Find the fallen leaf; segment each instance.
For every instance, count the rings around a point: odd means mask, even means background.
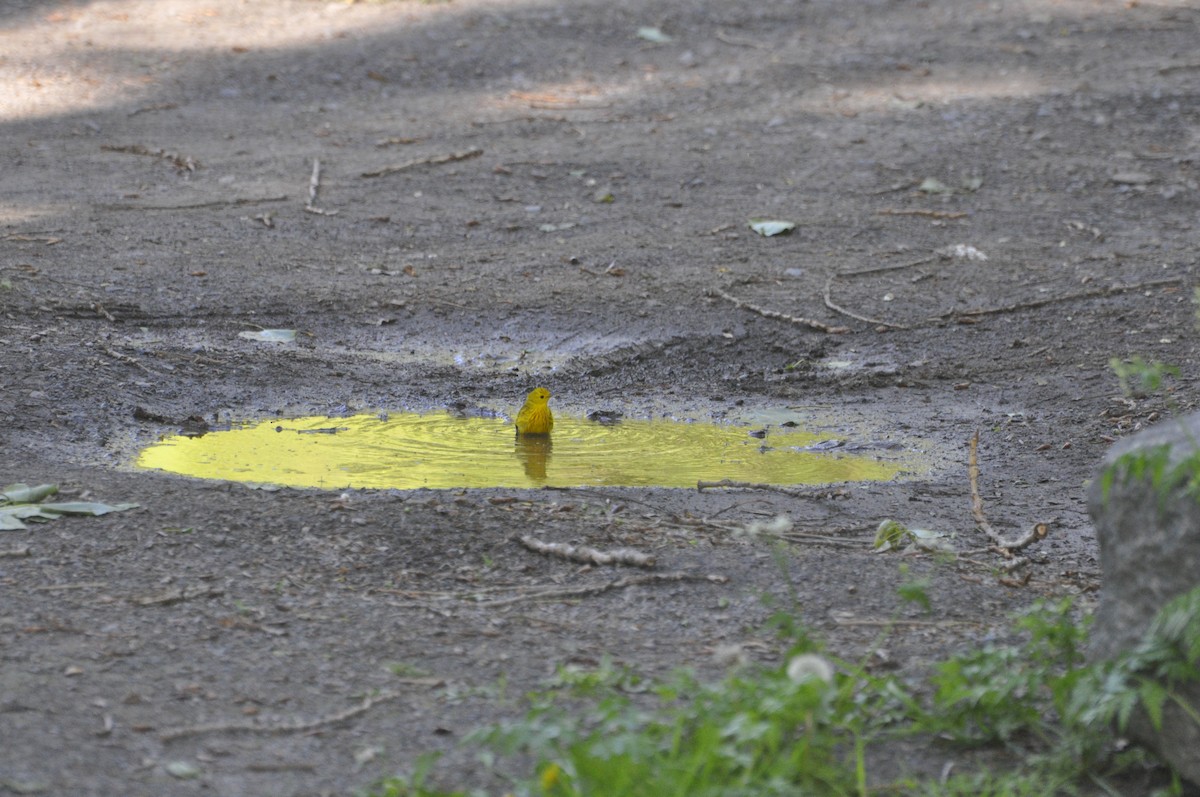
[[[941,181],[935,178],[930,177],[924,179],[917,189],[918,191],[928,194],[952,194],[954,190]]]
[[[124,503],[113,505],[97,502],[60,502],[41,504],[40,508],[45,512],[57,515],[101,516],[109,513],[123,511],[139,507],[138,503]]]
[[[1113,183],[1131,185],[1143,185],[1154,181],[1154,177],[1146,173],[1135,171],[1122,171],[1114,174],[1110,178]]]
[[[195,765],[189,762],[183,761],[171,761],[164,766],[167,773],[176,778],[182,780],[190,780],[199,777],[201,773],[200,769]]]
[[[261,342],[294,342],[296,333],[295,330],[287,329],[265,329],[258,331],[243,331],[237,335],[241,338]]]
[[[797,227],[794,222],[780,220],[760,219],[749,219],[749,227],[757,233],[765,237],[769,237],[781,234],[786,234],[791,232]]]
[[[669,43],[673,38],[662,32],[659,28],[647,26],[638,28],[636,35],[640,38],[655,43]]]
[[[53,484],[43,484],[32,487],[22,483],[6,485],[0,493],[0,503],[35,503],[58,492],[57,486]]]

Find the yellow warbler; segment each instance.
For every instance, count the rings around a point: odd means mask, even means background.
[[[536,435],[548,435],[553,427],[553,417],[548,404],[551,394],[549,390],[543,387],[538,387],[531,391],[528,395],[516,418],[516,432],[518,436],[527,434]]]

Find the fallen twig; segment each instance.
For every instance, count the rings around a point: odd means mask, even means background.
[[[1184,63],[1173,64],[1158,68],[1158,74],[1165,75],[1175,71],[1194,70],[1200,70],[1200,62],[1186,62]]]
[[[321,168],[319,159],[314,158],[311,173],[307,200],[303,208],[307,212],[319,215],[336,215],[339,211],[334,210],[332,211],[322,209],[315,207],[315,204],[320,185],[320,176]]]
[[[148,368],[135,358],[115,351],[109,347],[106,346],[99,349],[105,354],[123,363],[137,368],[147,374],[154,374],[155,372]],[[111,315],[108,315],[109,320],[116,321]]]
[[[160,739],[165,742],[185,737],[211,733],[238,732],[272,734],[303,733],[348,720],[363,714],[374,706],[398,698],[400,693],[393,691],[387,691],[376,695],[365,697],[360,704],[351,708],[309,721],[297,721],[272,724],[250,723],[214,723],[185,726],[166,730],[160,734]]]
[[[706,489],[723,488],[731,488],[773,491],[800,498],[831,498],[847,496],[848,492],[843,488],[813,488],[805,490],[790,488],[779,485],[734,481],[727,479],[717,481],[707,481],[701,480],[697,482],[697,490],[701,492]]]
[[[652,568],[656,566],[656,557],[629,548],[620,548],[606,552],[584,546],[574,546],[562,543],[547,543],[525,534],[517,539],[523,546],[532,551],[546,555],[559,557],[572,561],[598,565],[628,565],[645,568]]]
[[[1014,552],[1022,549],[1048,535],[1049,525],[1043,522],[1036,523],[1026,535],[1015,540],[1005,540],[989,523],[983,513],[983,504],[978,484],[979,472],[977,448],[978,449],[979,434],[977,429],[969,442],[968,472],[972,499],[972,512],[978,526],[993,544],[994,550],[1006,558],[1013,559],[1003,568],[1011,572],[1027,562],[1023,557],[1014,557]]]
[[[580,110],[603,109],[611,108],[613,104],[602,101],[598,101],[596,97],[587,97],[556,92],[535,92],[513,91],[507,96],[513,100],[526,103],[531,109],[552,110]]]
[[[972,501],[972,513],[980,530],[996,545],[1000,545],[1001,538],[990,525],[983,513],[983,504],[978,485],[979,470],[977,453],[979,437],[979,433],[977,429],[969,442],[968,472]]]
[[[414,137],[389,137],[375,141],[375,146],[381,148],[396,145],[407,145],[419,143],[425,139]]]
[[[716,583],[727,583],[728,577],[718,575],[705,575],[682,572],[656,573],[639,576],[629,576],[600,584],[580,587],[558,588],[526,593],[506,598],[476,603],[481,607],[497,607],[512,604],[526,600],[560,600],[598,595],[611,590],[646,584],[690,581]]]
[[[889,208],[877,211],[877,215],[916,216],[926,217],[940,219],[960,219],[968,216],[968,212],[944,211],[925,209],[901,209]]]
[[[845,547],[862,549],[864,543],[860,541],[845,540],[830,536],[799,532],[786,532],[778,535],[780,539],[788,541],[801,543],[814,542],[831,545],[838,547]]]
[[[64,239],[47,236],[37,236],[14,233],[8,233],[0,237],[0,240],[19,242],[29,242],[42,243],[48,245],[53,245],[61,242]]]
[[[998,307],[964,311],[953,311],[934,317],[934,320],[943,320],[955,317],[974,317],[1033,309],[1051,304],[1121,294],[1159,286],[1181,284],[1181,278],[1164,278],[1128,285],[1120,285],[1063,295]]]
[[[286,201],[290,198],[286,195],[263,197],[249,197],[191,203],[167,205],[125,204],[104,204],[96,206],[102,209],[118,211],[129,210],[152,211],[165,211],[199,209],[232,205],[237,206]]]
[[[906,269],[933,262],[942,258],[936,256],[930,256],[906,263],[887,265],[868,268],[854,271],[845,272],[835,275],[844,278],[848,278],[890,271]]]
[[[9,558],[26,557],[30,555],[30,548],[27,546],[19,546],[19,547],[7,549],[0,549],[0,558]]]
[[[483,149],[473,149],[464,151],[410,160],[393,166],[386,167],[380,170],[362,173],[361,177],[368,178],[381,177],[421,165],[436,165],[474,158],[483,154]]]
[[[78,582],[76,583],[53,584],[36,586],[31,588],[34,591],[44,591],[51,592],[81,589],[99,589],[108,587],[107,582]]]
[[[178,103],[166,102],[140,107],[135,109],[127,114],[129,118],[144,113],[166,110],[172,110],[178,108]]]
[[[769,46],[764,43],[750,39],[732,36],[726,33],[722,30],[718,30],[715,34],[716,39],[728,45],[752,48],[757,49],[763,49]]]
[[[141,145],[101,145],[101,150],[105,151],[139,155],[148,156],[169,161],[180,171],[194,171],[200,167],[200,163],[191,157],[161,149],[153,150]]]
[[[946,627],[976,627],[986,625],[980,621],[938,620],[923,620],[898,618],[889,620],[885,619],[862,619],[852,618],[840,619],[835,617],[834,621],[837,625],[848,626],[883,627],[941,628]]]
[[[830,334],[843,334],[851,331],[848,327],[832,326],[816,320],[792,316],[779,312],[763,308],[735,297],[718,288],[712,290],[711,294],[730,302],[740,309],[744,308],[768,318],[781,320],[807,327]]]
[[[863,316],[853,312],[834,303],[831,298],[831,287],[834,279],[840,275],[832,274],[828,278],[825,284],[823,295],[825,305],[830,309],[834,311],[855,319],[878,326],[881,326],[904,330],[911,328],[904,325]]]
[[[130,599],[133,604],[141,606],[169,605],[196,598],[211,598],[224,596],[225,592],[223,588],[213,586],[203,585],[198,587],[177,587],[156,595]]]

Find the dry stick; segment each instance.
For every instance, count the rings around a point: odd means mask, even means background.
[[[848,327],[832,326],[816,320],[792,316],[760,307],[740,299],[729,294],[721,289],[712,289],[711,293],[734,304],[739,309],[743,308],[759,314],[767,318],[782,320],[791,323],[797,324],[830,334],[843,334],[851,331]]]
[[[11,557],[26,557],[30,555],[30,548],[27,546],[21,546],[15,548],[0,550],[0,558]]]
[[[118,211],[128,210],[147,211],[165,211],[199,209],[232,205],[236,206],[287,201],[290,198],[286,195],[263,197],[249,197],[193,203],[168,205],[120,204],[106,204],[98,205],[99,209]]]
[[[60,591],[82,589],[102,589],[108,586],[108,582],[79,582],[75,583],[54,584],[37,586],[30,588],[34,591]]]
[[[904,330],[910,329],[910,327],[904,325],[863,316],[846,309],[834,303],[831,298],[831,288],[833,280],[840,275],[834,274],[829,276],[826,282],[823,293],[824,302],[827,307],[834,311],[850,317],[870,324]]]
[[[750,39],[735,37],[728,34],[721,30],[718,30],[715,35],[716,39],[728,45],[760,49],[765,49],[768,45]]]
[[[179,107],[177,103],[173,103],[167,102],[144,106],[135,109],[127,114],[129,118],[144,113],[166,110],[172,110]]]
[[[1043,522],[1036,523],[1028,533],[1016,540],[1006,541],[993,529],[983,514],[983,504],[978,484],[979,471],[977,454],[979,434],[977,429],[969,442],[968,472],[972,498],[972,512],[978,526],[995,546],[994,550],[1013,561],[1007,564],[1004,569],[1010,571],[1019,567],[1028,561],[1023,557],[1014,557],[1014,551],[1020,550],[1034,542],[1043,538],[1048,534],[1049,526]]]
[[[147,374],[155,374],[155,372],[147,367],[135,358],[115,351],[109,347],[106,346],[99,349],[105,354],[123,363],[137,368]],[[109,319],[115,321],[110,315]]]
[[[339,211],[335,210],[331,211],[322,209],[315,207],[315,203],[320,185],[320,160],[314,157],[308,192],[308,197],[304,207],[305,212],[321,215],[336,215]]]
[[[201,163],[195,158],[161,149],[155,150],[147,148],[141,144],[118,145],[114,144],[101,144],[100,149],[109,152],[125,152],[129,155],[148,155],[159,160],[172,162],[173,166],[183,172],[194,172]]]
[[[858,619],[834,619],[835,624],[843,626],[891,627],[914,627],[918,628],[933,627],[951,627],[964,626],[975,627],[985,625],[979,621],[931,621],[898,619],[888,620]]]
[[[611,590],[646,584],[669,582],[700,581],[715,583],[727,583],[728,577],[713,574],[703,575],[681,572],[657,573],[640,576],[631,576],[591,586],[547,590],[519,595],[503,599],[477,603],[481,607],[497,607],[514,604],[526,600],[538,600],[542,599],[557,600],[597,595]]]
[[[939,256],[930,256],[906,263],[874,267],[855,271],[843,272],[836,276],[847,278],[884,272],[889,271],[906,269],[936,261],[939,259],[950,259],[948,258],[939,258]]]
[[[387,691],[374,696],[365,697],[359,705],[336,713],[305,722],[293,722],[270,725],[250,723],[214,723],[180,727],[166,730],[160,735],[160,739],[165,742],[189,736],[212,733],[233,732],[262,733],[266,734],[305,733],[325,726],[335,724],[359,716],[378,704],[395,699],[401,695],[397,692]]]
[[[141,606],[170,605],[196,598],[212,598],[224,596],[225,592],[223,588],[210,586],[200,586],[198,587],[177,587],[160,594],[130,599],[133,604]]]
[[[381,177],[421,165],[436,165],[478,157],[483,154],[483,149],[472,149],[464,151],[410,160],[402,163],[375,171],[362,173],[361,177],[368,178]]]
[[[835,497],[845,493],[841,488],[831,489],[798,490],[771,484],[733,481],[728,479],[714,482],[701,480],[697,482],[697,490],[701,492],[705,489],[720,488],[735,488],[773,491],[800,498],[824,498]]]
[[[114,152],[148,156],[170,161],[176,168],[182,171],[194,171],[200,166],[199,162],[189,156],[183,156],[178,153],[170,152],[161,149],[153,150],[141,145],[101,145],[100,150]]]
[[[1073,294],[1069,294],[1005,306],[966,311],[954,311],[933,317],[933,320],[943,320],[954,317],[970,317],[1006,313],[1036,308],[1051,304],[1063,302],[1121,294],[1160,286],[1180,284],[1183,280],[1179,278],[1163,278],[1130,285],[1105,287]]]
[[[562,543],[547,543],[525,534],[517,539],[526,548],[537,553],[583,563],[599,565],[615,565],[622,564],[645,568],[653,568],[656,564],[656,557],[628,548],[620,548],[606,552],[584,546],[574,546]]]
[[[820,535],[807,533],[789,532],[778,534],[779,538],[791,542],[816,542],[841,547],[862,548],[864,543],[860,541],[854,541],[841,539],[824,535]]]
[[[305,206],[311,208],[315,202],[320,182],[320,160],[314,157],[308,192],[308,198]]]
[[[6,241],[42,243],[48,245],[53,245],[61,242],[64,239],[45,236],[34,236],[15,233],[11,233],[0,236],[0,240]]]
[[[424,140],[423,138],[409,137],[388,137],[388,138],[377,140],[374,145],[381,148],[396,145],[406,145],[418,143]]]
[[[1189,63],[1183,63],[1164,66],[1158,69],[1158,73],[1161,75],[1165,75],[1175,71],[1192,70],[1200,70],[1200,62],[1191,62]]]
[[[940,219],[960,219],[968,216],[969,214],[965,212],[943,211],[924,209],[899,209],[890,208],[877,211],[877,215],[916,216],[926,217]]]

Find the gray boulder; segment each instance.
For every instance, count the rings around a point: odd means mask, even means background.
[[[1101,597],[1092,631],[1089,655],[1094,660],[1111,660],[1139,644],[1157,613],[1166,603],[1200,585],[1200,482],[1189,487],[1188,477],[1193,467],[1200,468],[1200,413],[1162,423],[1115,445],[1090,487],[1089,509],[1097,530],[1103,576]],[[1158,753],[1184,778],[1200,784],[1200,727],[1170,701],[1166,702],[1161,730],[1156,730],[1144,712],[1135,712],[1127,731],[1131,738]],[[1176,689],[1191,706],[1200,706],[1200,682],[1177,685]]]

